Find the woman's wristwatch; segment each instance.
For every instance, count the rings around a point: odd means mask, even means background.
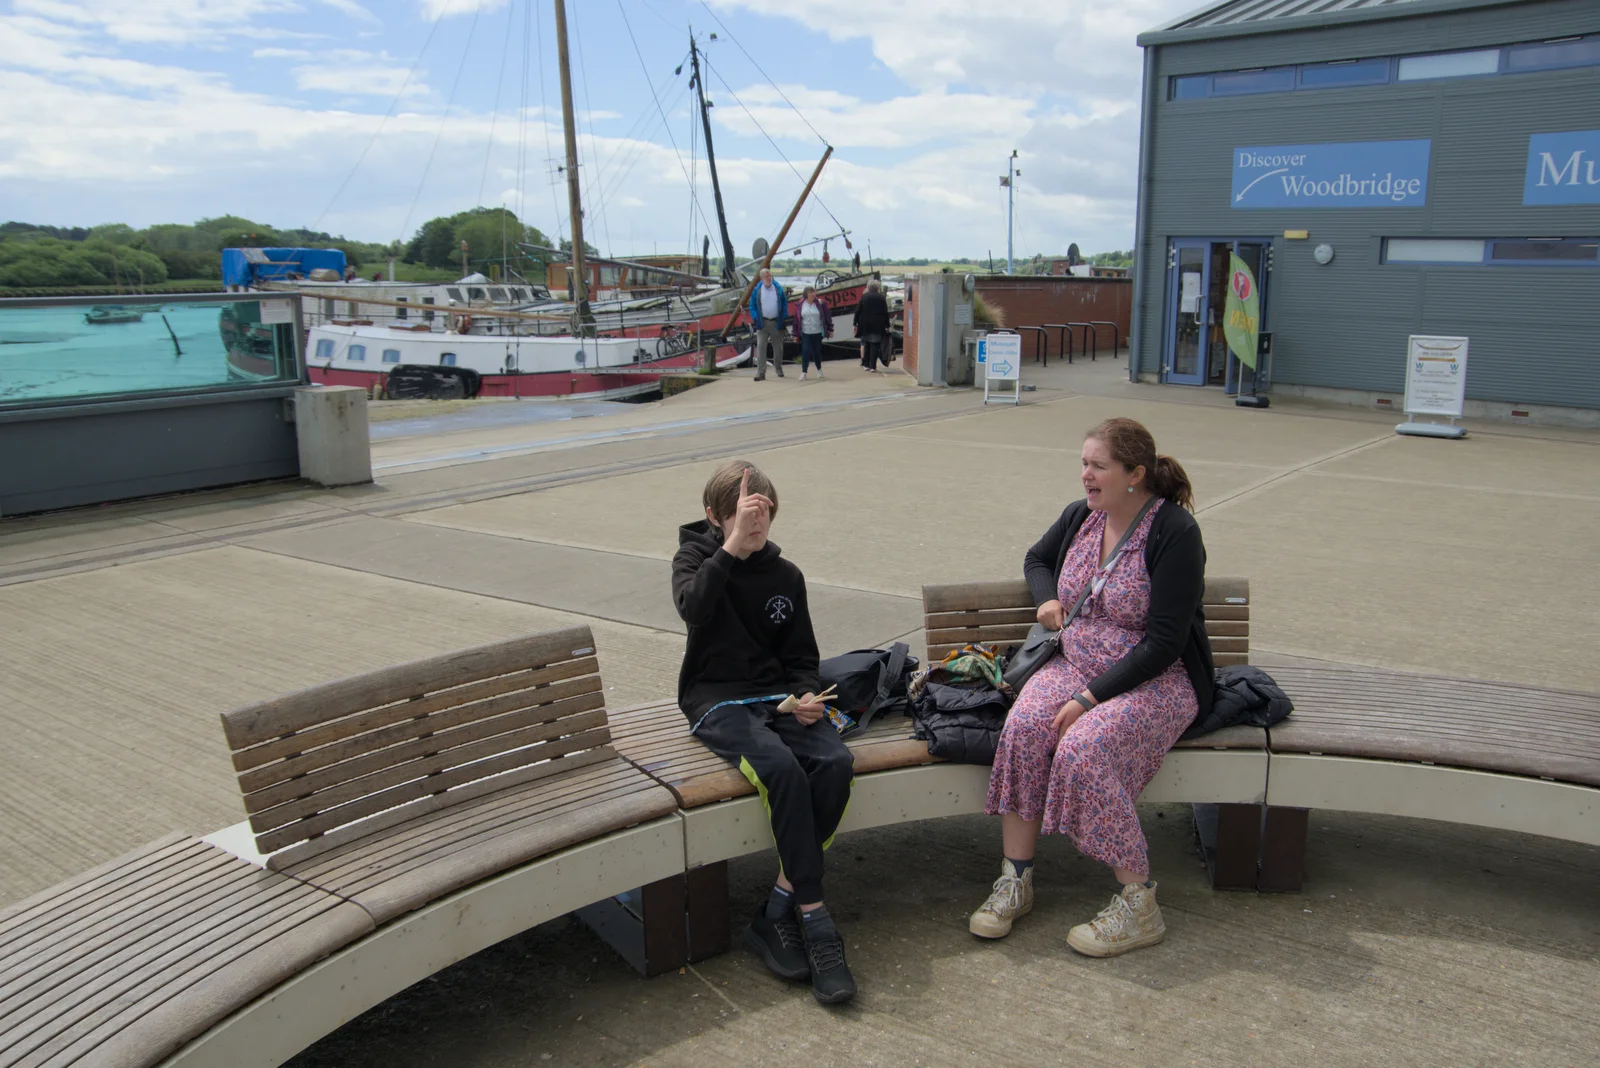
[[[1086,712],[1096,706],[1098,703],[1086,688],[1073,697]]]

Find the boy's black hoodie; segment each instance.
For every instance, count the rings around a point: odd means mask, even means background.
[[[704,519],[680,527],[680,547],[673,560],[672,585],[675,606],[688,626],[687,646],[679,678],[678,702],[691,724],[695,724],[711,706],[723,701],[783,694],[803,695],[819,689],[819,655],[810,616],[803,574],[795,564],[781,558],[779,547],[770,542],[743,562],[722,549],[722,532]]]

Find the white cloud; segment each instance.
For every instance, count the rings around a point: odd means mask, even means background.
[[[275,47],[256,48],[252,53],[252,58],[263,59],[274,58],[297,59],[307,59],[311,58],[312,53],[306,50],[294,49],[287,49]]]
[[[423,19],[434,21],[449,16],[456,16],[494,10],[503,6],[508,0],[420,0],[419,6]]]
[[[394,62],[394,57],[356,50],[340,49],[317,54],[315,63],[292,67],[296,87],[305,91],[324,91],[358,96],[363,95],[391,98],[402,94],[407,98],[428,96],[429,92],[423,72],[412,73],[410,69]]]

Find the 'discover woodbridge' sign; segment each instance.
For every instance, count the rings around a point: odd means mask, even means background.
[[[1425,205],[1428,186],[1431,140],[1410,140],[1243,147],[1234,149],[1231,207],[1243,209],[1298,207],[1302,208],[1417,207]]]
[[[1528,205],[1600,204],[1600,130],[1536,134],[1530,136],[1522,204]]]

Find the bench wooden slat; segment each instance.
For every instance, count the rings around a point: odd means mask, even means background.
[[[538,748],[545,761],[530,765],[522,753],[511,752],[448,771],[406,781],[327,810],[318,810],[313,802],[307,806],[313,811],[287,826],[278,824],[276,812],[251,817],[253,830],[258,819],[274,828],[257,833],[257,844],[263,853],[271,853],[305,839],[321,840],[339,828],[354,833],[390,825],[460,800],[568,770],[572,764],[551,759],[564,756],[569,761],[609,759],[613,754],[609,746],[609,728],[541,744]]]
[[[517,707],[528,690],[599,672],[597,659],[589,657],[541,669],[513,673],[394,704],[313,727],[233,754],[242,790],[254,790],[290,775],[303,773],[344,758],[349,754],[412,737],[425,728],[412,725],[426,717],[434,730]]]
[[[925,613],[930,613],[1004,609],[1032,606],[1032,596],[1025,581],[1019,580],[997,581],[926,585],[922,588]]]
[[[1250,617],[1249,605],[1218,605],[1202,604],[1203,612],[1209,628],[1210,624],[1217,621],[1248,621]]]
[[[499,872],[591,838],[675,812],[674,794],[614,754],[607,759],[566,767],[562,775],[498,791],[443,808],[421,819],[406,819],[375,834],[366,834],[311,857],[293,858],[298,846],[283,852],[285,873],[362,904],[380,923]]]
[[[959,628],[930,629],[926,633],[929,642],[944,645],[983,642],[993,644],[1016,644],[1025,639],[1033,624],[1031,623]]]
[[[512,639],[503,642],[445,654],[306,689],[293,694],[249,705],[222,715],[229,748],[238,750],[316,725],[333,718],[500,675],[591,656],[594,652],[593,637],[587,625]]]
[[[604,727],[607,721],[601,693],[591,693],[552,705],[540,706],[408,742],[243,796],[247,814],[273,815],[280,805],[294,810],[284,821],[296,819],[395,784],[467,764],[503,752]]]
[[[953,627],[966,627],[1020,623],[1031,626],[1036,620],[1036,609],[1027,607],[977,611],[931,612],[925,615],[925,626],[930,629]]]
[[[1214,667],[1218,668],[1249,665],[1250,660],[1249,655],[1245,653],[1214,652],[1213,657]]]
[[[318,959],[373,930],[372,919],[357,906],[289,878],[270,874],[196,839],[172,835],[0,913],[0,954],[9,974],[0,1003],[0,1063],[12,1066],[85,1064],[154,1065],[219,1020]],[[202,985],[205,996],[191,996]]]

